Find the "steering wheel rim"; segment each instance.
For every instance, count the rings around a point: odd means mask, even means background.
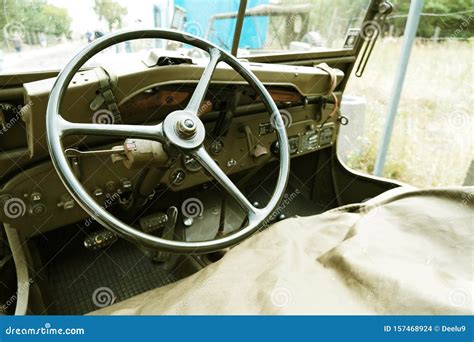
[[[66,188],[83,209],[105,227],[128,240],[165,251],[184,254],[205,253],[216,251],[235,245],[258,230],[260,226],[269,216],[278,205],[285,191],[289,175],[290,153],[284,122],[276,105],[268,92],[256,76],[233,56],[210,42],[189,34],[172,30],[153,29],[149,30],[127,30],[110,34],[96,40],[88,45],[69,61],[65,68],[60,72],[52,88],[48,102],[46,117],[46,126],[48,146],[53,165]],[[62,144],[62,137],[75,134],[88,134],[102,136],[132,137],[172,143],[197,159],[201,164],[232,196],[247,211],[248,223],[244,228],[220,238],[204,241],[184,241],[168,240],[145,233],[119,220],[99,205],[76,178],[66,158]],[[210,59],[185,110],[180,110],[168,114],[164,121],[159,124],[151,126],[137,125],[116,125],[73,123],[65,120],[60,114],[61,104],[67,88],[74,75],[90,58],[106,48],[125,41],[145,38],[173,40],[197,47],[209,53]],[[225,62],[245,79],[259,94],[269,113],[278,138],[280,157],[280,166],[277,183],[273,194],[266,207],[260,209],[253,206],[214,161],[204,148],[205,129],[199,118],[198,111],[209,86],[213,72],[220,61]],[[194,136],[184,138],[181,131],[175,127],[189,118],[196,126]]]

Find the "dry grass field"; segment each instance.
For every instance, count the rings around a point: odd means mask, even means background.
[[[420,187],[452,185],[462,184],[474,154],[474,116],[473,112],[474,62],[474,42],[457,42],[427,43],[417,42],[413,47],[385,168],[384,176],[402,181]],[[349,156],[349,166],[359,171],[372,173],[385,121],[395,73],[400,54],[401,40],[385,40],[378,42],[362,78],[352,77],[344,94],[366,97],[367,106],[362,154]]]

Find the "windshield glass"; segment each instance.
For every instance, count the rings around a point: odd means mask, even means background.
[[[224,49],[230,51],[234,35],[239,1],[177,0],[87,0],[76,1],[51,0],[0,0],[2,5],[0,19],[0,73],[9,74],[20,72],[52,70],[61,69],[74,54],[85,45],[108,33],[123,29],[167,28],[184,31],[209,40]],[[285,0],[280,1],[266,0],[249,0],[239,45],[238,56],[245,56],[264,53],[282,53],[304,51],[319,51],[352,48],[351,32],[360,28],[369,0],[309,0],[305,1]],[[97,65],[102,60],[110,60],[111,55],[122,54],[146,54],[152,49],[172,50],[194,58],[207,57],[204,53],[187,44],[157,40],[143,40],[118,44],[94,57],[88,64]]]

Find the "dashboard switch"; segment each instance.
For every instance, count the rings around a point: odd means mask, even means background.
[[[65,194],[61,196],[61,201],[56,205],[61,208],[61,207],[65,210],[69,210],[74,208],[75,206],[75,202],[73,198],[68,194]]]
[[[229,161],[228,159],[227,166],[228,167],[234,167],[237,163],[238,162],[234,159],[232,157]]]
[[[100,188],[95,188],[93,191],[94,196],[99,197],[103,195],[103,190]]]
[[[129,179],[125,178],[122,181],[122,188],[125,190],[130,190],[132,187],[132,183]]]

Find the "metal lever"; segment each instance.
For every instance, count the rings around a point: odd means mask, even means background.
[[[162,238],[168,240],[173,240],[176,225],[178,216],[178,210],[175,206],[170,206],[166,212],[167,216],[167,220],[164,226],[162,233]],[[168,260],[170,256],[169,252],[158,251],[154,259],[155,261],[160,262],[164,262]]]
[[[74,148],[69,148],[64,151],[66,157],[70,158],[77,157],[85,157],[97,155],[107,155],[120,154],[124,154],[125,152],[125,147],[123,146],[114,146],[113,148],[105,150],[82,151],[79,150]]]
[[[241,127],[246,136],[247,143],[250,155],[255,158],[259,158],[260,157],[268,154],[269,153],[267,149],[262,145],[259,142],[255,143],[255,140],[252,132],[249,126],[245,125],[245,126]]]

